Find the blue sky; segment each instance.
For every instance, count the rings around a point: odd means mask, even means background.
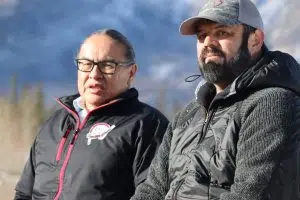
[[[192,74],[198,73],[196,58],[195,37],[183,37],[178,32],[179,25],[182,20],[196,13],[206,0],[150,0],[146,1],[136,0],[112,0],[108,1],[90,0],[53,0],[49,1],[33,0],[8,0],[0,2],[0,59],[0,67],[2,71],[0,75],[0,91],[4,92],[8,90],[9,77],[14,73],[18,73],[20,85],[29,84],[33,85],[43,81],[47,99],[76,92],[76,69],[73,63],[74,55],[80,43],[89,33],[102,28],[114,28],[125,34],[133,44],[136,51],[139,68],[135,84],[140,91],[141,99],[154,104],[155,100],[162,89],[168,92],[166,96],[168,102],[172,99],[180,101],[192,98],[196,83],[185,83],[184,78]],[[273,48],[281,48],[299,58],[300,53],[298,49],[299,44],[294,41],[300,28],[292,24],[285,28],[287,19],[295,21],[296,5],[299,6],[299,0],[253,0],[259,7],[265,22],[267,43]]]

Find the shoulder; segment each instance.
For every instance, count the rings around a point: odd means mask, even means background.
[[[136,107],[138,111],[137,110],[137,114],[141,115],[142,118],[150,118],[154,120],[158,120],[163,121],[168,123],[169,121],[165,115],[162,112],[148,104],[143,102],[138,101]]]
[[[273,55],[274,60],[279,63],[289,65],[299,65],[299,64],[294,57],[287,53],[279,51],[269,51],[271,55],[272,57]]]
[[[57,122],[55,121],[60,121],[69,115],[69,112],[64,109],[65,108],[59,108],[61,109],[57,109],[48,119],[49,120],[46,120],[45,124],[50,123]]]
[[[266,88],[255,91],[249,94],[245,100],[243,101],[246,102],[256,102],[256,103],[260,101],[271,101],[275,100],[280,101],[288,101],[293,100],[299,98],[299,96],[294,92],[288,89],[283,88],[279,87],[268,87],[270,88]]]
[[[172,121],[172,124],[173,128],[177,127],[184,126],[190,122],[193,118],[195,114],[200,107],[200,105],[195,98],[194,100],[192,100],[181,110],[177,113]]]
[[[49,118],[45,120],[45,121],[40,127],[39,131],[39,135],[44,132],[46,132],[43,130],[48,130],[50,126],[51,127],[57,127],[57,126],[62,124],[65,120],[69,114],[68,113],[65,109],[61,108],[61,109],[56,110]]]
[[[298,95],[294,92],[288,89],[277,87],[269,87],[271,88],[266,88],[253,92],[246,97],[243,101],[241,107],[241,111],[244,115],[248,115],[252,112],[258,112],[272,115],[272,114],[276,113],[280,114],[281,113],[285,113],[289,112],[290,114],[299,109],[297,109],[300,105],[300,99]]]

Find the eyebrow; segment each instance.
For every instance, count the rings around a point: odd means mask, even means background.
[[[221,24],[217,24],[214,28],[214,29],[227,28],[231,28],[229,26]],[[203,32],[204,30],[200,28],[199,28],[196,30],[199,34],[199,32]]]
[[[93,60],[87,57],[83,57],[79,56],[75,59],[79,59],[82,60],[80,59],[84,60],[88,60],[93,61]]]
[[[215,28],[229,28],[229,26],[221,24],[218,24],[218,26],[217,24]]]
[[[106,55],[105,59],[99,60],[97,60],[97,62],[108,61],[118,62],[116,61],[118,60],[111,58],[113,57],[107,56]],[[79,57],[76,59],[84,59],[85,60],[94,61],[94,60],[84,56],[83,57]]]

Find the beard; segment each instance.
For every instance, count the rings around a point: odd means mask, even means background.
[[[246,41],[243,40],[241,45],[237,53],[234,57],[227,61],[226,58],[225,54],[220,50],[214,47],[207,47],[202,51],[200,59],[199,64],[200,71],[203,77],[207,82],[215,84],[226,83],[230,83],[243,72],[247,69],[250,62],[251,58],[247,45]],[[224,62],[222,64],[211,61],[205,63],[205,58],[207,54],[208,54],[211,53],[220,57],[223,58]]]

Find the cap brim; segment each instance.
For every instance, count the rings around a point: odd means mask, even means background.
[[[194,16],[196,17],[192,17],[185,20],[181,23],[179,30],[182,35],[192,35],[196,34],[196,25],[199,25],[201,20],[208,20],[222,24],[228,24],[226,25],[233,24],[235,23],[231,23],[223,21],[222,19],[218,17],[200,16]]]
[[[179,30],[182,35],[194,35],[196,32],[195,24],[202,19],[205,19],[201,17],[192,17],[190,18],[189,18],[183,21],[180,26]]]

